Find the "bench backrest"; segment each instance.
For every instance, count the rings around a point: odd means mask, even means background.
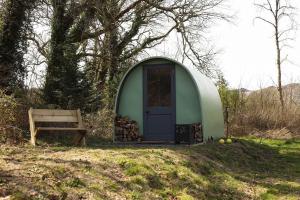
[[[79,109],[77,110],[61,110],[41,109],[36,109],[30,108],[29,113],[30,122],[32,123],[39,122],[62,122],[78,123],[78,127],[82,127],[82,119],[81,114]]]

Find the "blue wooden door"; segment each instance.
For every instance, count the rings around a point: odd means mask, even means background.
[[[175,90],[175,72],[174,66],[167,64],[161,64],[159,65],[145,65],[144,68],[143,82],[144,96],[144,140],[149,141],[164,141],[169,142],[174,141],[175,137],[175,122],[176,118],[175,113],[176,113]]]

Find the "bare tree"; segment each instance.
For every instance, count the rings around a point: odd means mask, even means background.
[[[260,16],[255,18],[258,19],[272,26],[274,33],[275,42],[276,50],[276,62],[278,73],[278,90],[282,111],[284,111],[284,101],[282,87],[282,66],[283,62],[287,60],[287,55],[283,57],[283,48],[289,47],[289,42],[294,39],[290,35],[292,31],[296,29],[295,25],[294,16],[295,7],[292,6],[289,0],[261,0],[260,2],[254,4],[262,11]]]
[[[183,51],[183,56],[190,60],[197,68],[206,74],[210,73],[209,65],[214,52],[210,51],[206,52],[204,50],[202,41],[205,36],[205,32],[211,22],[217,19],[228,19],[228,16],[218,10],[224,2],[224,0],[172,0],[168,1],[158,0],[137,0],[133,1],[127,0],[110,0],[95,4],[99,12],[97,16],[97,21],[102,25],[103,33],[97,40],[99,43],[98,61],[97,74],[100,89],[111,83],[128,65],[124,64],[150,49],[162,43],[169,37],[172,32],[178,34],[181,38]]]
[[[169,37],[171,33],[176,33],[181,36],[183,56],[190,60],[197,68],[208,75],[210,70],[208,67],[214,52],[210,51],[207,52],[203,50],[203,38],[205,38],[205,31],[213,20],[220,19],[227,19],[227,16],[221,12],[219,8],[225,0],[152,0],[108,0],[104,1],[92,0],[65,0],[61,1],[55,0],[42,0],[46,3],[41,7],[41,11],[37,12],[35,21],[39,24],[45,19],[46,23],[45,26],[51,27],[51,38],[42,38],[35,29],[28,39],[41,56],[42,60],[36,62],[34,58],[32,66],[37,66],[41,63],[47,65],[47,75],[53,68],[57,69],[56,76],[60,76],[61,69],[58,66],[69,66],[68,62],[65,57],[71,50],[75,59],[71,59],[71,63],[88,72],[88,79],[95,85],[97,93],[108,93],[108,99],[112,99],[112,95],[115,95],[114,87],[123,73],[140,54],[164,42]],[[62,38],[57,45],[53,45],[54,36],[58,36]],[[64,9],[60,9],[62,14],[57,14],[58,9],[55,8],[63,2]],[[60,30],[60,35],[54,34],[55,27]],[[55,17],[62,17],[55,22],[54,21]],[[56,61],[61,58],[61,65]],[[57,77],[56,82],[61,83]]]

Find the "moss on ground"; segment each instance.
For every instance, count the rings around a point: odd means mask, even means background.
[[[0,150],[0,198],[9,196],[13,199],[125,199],[180,199],[184,200],[199,199],[299,199],[300,193],[300,140],[264,140],[244,138],[238,140],[232,144],[211,144],[191,146],[109,146],[80,148],[60,147],[14,147],[2,146]]]

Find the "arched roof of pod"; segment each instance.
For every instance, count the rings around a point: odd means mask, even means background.
[[[198,92],[199,102],[201,109],[202,123],[203,127],[204,137],[208,136],[212,136],[216,138],[224,136],[224,123],[222,105],[220,97],[217,89],[213,82],[207,77],[194,67],[189,67],[182,64],[177,61],[170,58],[160,56],[150,57],[143,60],[137,63],[130,68],[125,74],[121,81],[118,89],[116,98],[115,103],[115,111],[117,114],[118,104],[122,87],[126,79],[132,70],[140,66],[144,63],[146,63],[152,60],[156,60],[158,59],[167,61],[175,64],[185,69],[192,79],[196,87]]]

